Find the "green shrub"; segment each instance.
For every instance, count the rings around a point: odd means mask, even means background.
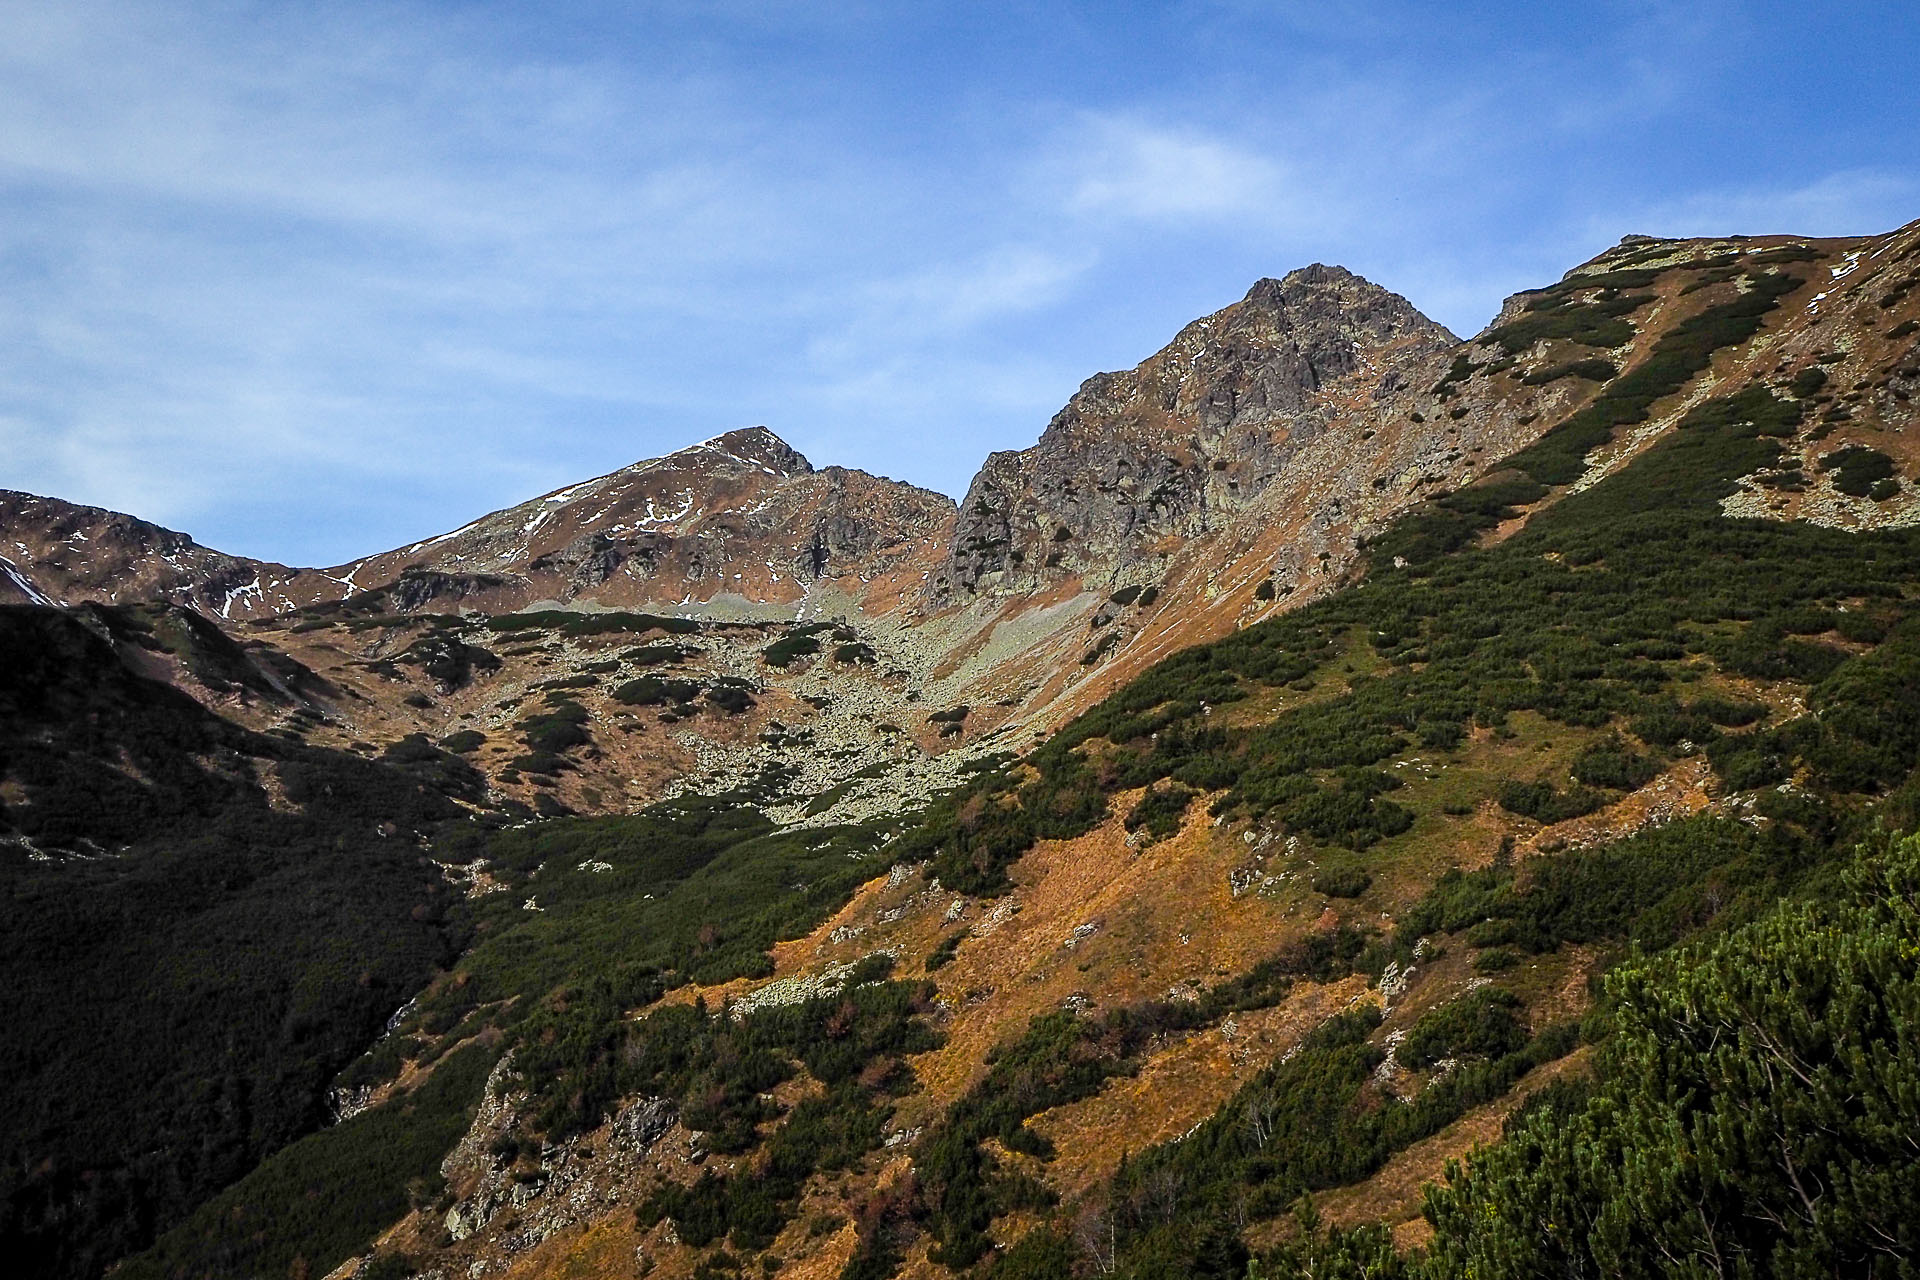
[[[620,656],[622,660],[637,667],[645,667],[676,664],[685,660],[699,650],[679,644],[661,643],[634,647],[624,651]]]
[[[475,730],[459,730],[441,739],[439,744],[444,750],[460,755],[471,754],[486,743],[485,734]]]
[[[1582,749],[1572,762],[1571,773],[1575,780],[1586,785],[1625,791],[1636,790],[1651,781],[1660,772],[1656,763],[1627,747],[1616,734]]]
[[[1170,783],[1147,789],[1125,819],[1125,828],[1131,832],[1144,829],[1153,841],[1163,840],[1176,834],[1196,792],[1191,788],[1178,783]]]
[[[669,703],[688,703],[700,694],[702,686],[697,681],[642,676],[618,686],[612,693],[613,698],[624,705],[643,706],[657,706]]]
[[[1828,383],[1828,375],[1825,370],[1815,366],[1809,366],[1795,375],[1788,387],[1789,393],[1798,399],[1806,399],[1821,391]]]
[[[1498,794],[1498,804],[1509,812],[1549,825],[1586,815],[1602,807],[1607,801],[1600,793],[1579,786],[1562,792],[1547,781],[1524,782],[1510,781],[1502,784]]]
[[[1510,993],[1495,987],[1485,987],[1430,1010],[1411,1027],[1399,1050],[1399,1061],[1414,1069],[1426,1068],[1443,1059],[1502,1056],[1516,1051],[1527,1042],[1528,1034],[1520,1014],[1520,1001]]]
[[[583,726],[589,719],[589,713],[577,703],[563,700],[543,712],[528,716],[516,724],[526,745],[535,753],[558,753],[589,742],[590,738]]]
[[[946,935],[929,954],[925,962],[925,971],[932,972],[944,967],[954,959],[960,946],[965,939],[965,930]]]
[[[536,630],[549,630],[564,636],[581,637],[605,634],[659,630],[671,634],[694,634],[700,627],[698,620],[614,611],[591,613],[552,610],[500,615],[489,618],[485,624],[490,630],[513,633]]]
[[[839,625],[831,622],[817,622],[796,627],[786,635],[763,650],[762,656],[768,665],[784,669],[802,657],[819,653],[821,648],[820,634],[835,632]]]
[[[706,692],[707,702],[730,715],[741,714],[755,706],[756,702],[751,693],[751,687],[739,681],[723,678]]]
[[[1569,377],[1577,377],[1590,381],[1603,383],[1609,381],[1618,375],[1618,369],[1611,361],[1595,358],[1563,362],[1547,367],[1527,375],[1521,379],[1523,385],[1534,386],[1544,385]]]
[[[1513,951],[1505,947],[1493,947],[1482,951],[1474,956],[1472,964],[1475,974],[1490,974],[1502,972],[1514,968],[1519,962],[1519,956]]]
[[[821,648],[820,642],[814,635],[796,632],[767,647],[763,652],[764,659],[771,666],[786,668],[802,657],[817,654]]]
[[[1352,899],[1360,897],[1372,883],[1371,875],[1360,868],[1348,866],[1318,870],[1312,879],[1311,886],[1315,892],[1334,898]]]
[[[1821,470],[1832,474],[1836,490],[1851,496],[1868,498],[1876,484],[1894,477],[1894,461],[1886,454],[1874,449],[1858,446],[1848,446],[1820,458],[1819,463]]]

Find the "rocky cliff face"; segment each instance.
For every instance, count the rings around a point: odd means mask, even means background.
[[[1025,593],[1077,576],[1091,584],[1120,583],[1132,571],[1188,539],[1216,534],[1259,500],[1294,457],[1323,437],[1331,420],[1358,406],[1363,414],[1406,393],[1457,340],[1402,298],[1339,267],[1316,265],[1255,284],[1243,300],[1186,327],[1169,345],[1130,371],[1090,377],[1030,450],[992,455],[961,505],[949,564],[934,589],[944,599]]]

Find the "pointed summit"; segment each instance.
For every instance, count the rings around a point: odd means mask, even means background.
[[[756,467],[761,467],[785,476],[811,475],[815,469],[805,457],[765,426],[756,425],[731,430],[704,442],[694,448],[718,450]]]
[[[1278,279],[1261,279],[1240,300],[1184,327],[1168,345],[1131,370],[1091,377],[1053,419],[1033,449],[991,457],[963,502],[944,587],[969,593],[1022,594],[1078,579],[1114,583],[1163,560],[1171,548],[1207,534],[1260,500],[1276,479],[1312,471],[1301,452],[1335,421],[1377,420],[1392,396],[1430,376],[1426,369],[1459,341],[1403,298],[1339,266],[1312,264]]]

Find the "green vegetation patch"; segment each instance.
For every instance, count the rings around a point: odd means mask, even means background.
[[[762,656],[768,665],[784,669],[803,657],[819,653],[821,649],[820,634],[836,631],[838,624],[831,622],[817,622],[796,627],[762,651]]]
[[[623,705],[642,706],[654,706],[691,703],[704,688],[698,681],[683,679],[666,679],[650,676],[643,676],[624,683],[613,690],[612,697]]]
[[[1429,1068],[1444,1060],[1499,1057],[1520,1050],[1530,1038],[1520,1003],[1511,992],[1488,986],[1455,999],[1427,1012],[1410,1028],[1399,1050],[1399,1061],[1414,1070]]]
[[[1618,375],[1618,368],[1611,361],[1596,358],[1563,362],[1545,367],[1521,378],[1522,385],[1533,386],[1545,385],[1571,376],[1599,383],[1605,383]]]
[[[1869,497],[1877,483],[1894,477],[1896,473],[1892,458],[1883,452],[1863,446],[1848,446],[1819,458],[1820,470],[1831,475],[1836,489],[1851,496]]]
[[[1920,1053],[1920,984],[1911,958],[1920,940],[1920,839],[1861,855],[1835,899],[1790,902],[1739,930],[1658,958],[1625,964],[1606,979],[1607,1026],[1594,1083],[1551,1091],[1510,1120],[1504,1139],[1427,1191],[1426,1214],[1435,1231],[1424,1275],[1667,1275],[1675,1258],[1716,1258],[1737,1274],[1901,1275],[1920,1252],[1920,1160],[1910,1139],[1920,1128],[1920,1092],[1913,1089],[1913,1064]],[[1376,1275],[1415,1275],[1404,1264]]]
[[[1654,300],[1654,294],[1620,292],[1643,287],[1657,279],[1661,271],[1642,269],[1573,277],[1539,293],[1529,300],[1519,317],[1489,332],[1484,340],[1498,345],[1508,357],[1517,357],[1543,341],[1562,340],[1597,348],[1616,348],[1631,341],[1636,330],[1625,318]],[[1592,291],[1594,296],[1583,301],[1578,295]]]
[[[658,630],[671,634],[694,634],[701,628],[698,620],[619,611],[585,613],[571,611],[549,610],[499,615],[487,619],[485,627],[496,632],[516,633],[539,630],[554,632],[562,636],[577,637]]]
[[[435,629],[417,638],[392,660],[397,664],[418,666],[426,675],[448,689],[459,689],[470,683],[476,673],[496,671],[501,665],[499,657],[484,648],[466,643],[447,631]]]
[[[647,667],[678,664],[700,651],[690,646],[667,643],[638,646],[624,651],[620,656],[622,660],[636,667]]]
[[[542,711],[524,717],[515,725],[530,750],[537,753],[559,753],[587,743],[591,740],[584,726],[591,721],[590,714],[580,704],[563,698]]]

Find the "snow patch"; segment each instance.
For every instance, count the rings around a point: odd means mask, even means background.
[[[0,572],[35,605],[54,606],[56,602],[39,591],[17,568],[12,561],[4,557],[0,557]]]
[[[227,593],[219,610],[220,616],[224,619],[230,619],[232,609],[236,602],[250,596],[263,599],[264,593],[260,578],[257,574],[251,582],[243,586],[230,589]]]

